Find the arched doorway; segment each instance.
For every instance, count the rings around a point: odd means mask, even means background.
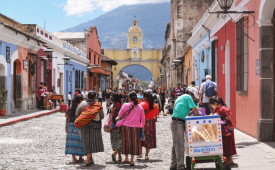
[[[134,89],[142,87],[143,88],[147,88],[147,86],[152,82],[150,81],[155,81],[154,77],[150,70],[145,67],[141,65],[133,64],[135,65],[129,65],[121,69],[115,77],[115,84],[118,88],[127,89],[127,86],[131,88],[127,90],[129,90]],[[133,77],[137,79],[138,81],[133,80],[132,82],[128,81],[126,82],[122,82],[125,81],[124,78],[127,74],[131,76],[126,78],[130,78]],[[126,75],[123,73],[127,73]],[[159,81],[161,80],[156,80]]]
[[[13,70],[13,99],[15,108],[21,108],[22,102],[21,97],[22,99],[22,64],[20,60],[18,59],[16,59],[13,64],[14,65]]]

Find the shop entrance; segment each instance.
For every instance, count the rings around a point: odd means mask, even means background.
[[[22,93],[21,88],[22,90],[21,86],[22,88],[22,82],[21,77],[22,79],[22,74],[21,69],[22,71],[21,65],[22,65],[19,59],[15,60],[13,64],[14,64],[13,71],[13,99],[15,107],[16,108],[21,108],[22,103],[21,96],[22,98]]]

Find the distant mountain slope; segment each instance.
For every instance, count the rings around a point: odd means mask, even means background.
[[[89,28],[90,26],[95,25],[97,28],[101,43],[103,48],[127,48],[127,34],[129,27],[130,27],[135,16],[143,32],[143,42],[144,48],[163,48],[165,43],[165,39],[164,38],[166,26],[170,19],[170,3],[160,3],[158,4],[152,4],[132,5],[128,5],[122,6],[111,11],[97,18],[68,29],[62,31],[67,32],[79,32]]]
[[[148,81],[149,83],[153,77],[152,73],[148,70],[142,66],[136,65],[132,65],[127,67],[126,67],[121,71],[123,71],[133,76],[139,80],[139,81],[144,80]]]

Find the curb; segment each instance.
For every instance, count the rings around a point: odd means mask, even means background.
[[[52,114],[59,111],[59,109],[57,109],[47,112],[36,115],[31,116],[22,118],[15,120],[10,121],[5,123],[0,124],[0,127],[11,125],[19,122],[29,120],[31,119],[40,117]]]

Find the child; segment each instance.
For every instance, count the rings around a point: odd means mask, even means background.
[[[234,164],[232,157],[233,155],[237,154],[236,151],[234,135],[234,128],[232,123],[231,120],[232,113],[231,112],[226,106],[226,105],[221,97],[211,97],[209,101],[210,106],[214,109],[213,114],[217,114],[221,117],[222,123],[222,131],[223,149],[223,153],[227,160],[227,161],[223,164],[228,165]]]
[[[172,115],[173,113],[174,105],[175,101],[173,100],[171,100],[169,104],[165,109],[167,109],[166,113],[163,115],[166,116],[168,114]]]

